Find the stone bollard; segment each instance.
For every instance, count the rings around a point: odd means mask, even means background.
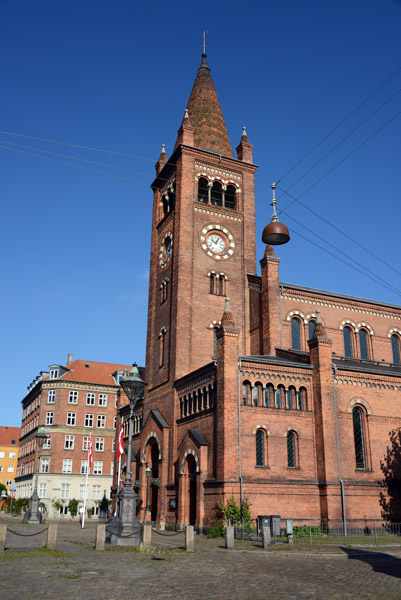
[[[46,545],[47,549],[54,550],[56,549],[57,539],[57,529],[58,527],[56,523],[49,523],[48,526],[47,536],[47,540]]]
[[[267,548],[271,543],[271,534],[270,527],[264,527],[266,526],[262,527],[262,546],[263,548]]]
[[[234,527],[232,526],[226,526],[225,529],[225,548],[228,549],[233,549],[234,547]]]
[[[6,539],[7,529],[7,524],[0,524],[0,552],[4,552],[5,548]]]
[[[145,550],[151,550],[152,527],[151,523],[145,523],[143,527],[143,531],[142,548]]]
[[[106,524],[104,523],[98,523],[97,526],[96,531],[95,550],[104,550],[105,546],[106,528]]]
[[[194,550],[194,527],[190,525],[187,525],[185,529],[185,550],[188,551],[193,552]]]
[[[289,545],[293,545],[294,543],[293,534],[288,534],[288,543]]]

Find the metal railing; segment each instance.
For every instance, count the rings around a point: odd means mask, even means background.
[[[271,529],[271,544],[288,543],[287,520],[292,520],[293,540],[294,544],[349,546],[401,546],[401,523],[390,523],[382,520],[348,519],[345,528],[342,520],[320,521],[316,519],[292,519],[280,518],[279,535],[277,527]],[[241,523],[235,524],[234,539],[259,542],[262,538],[259,523],[256,519],[252,524],[244,527]]]

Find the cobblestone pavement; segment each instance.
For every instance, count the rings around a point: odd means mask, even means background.
[[[98,552],[94,551],[95,523],[90,523],[82,530],[77,522],[59,524],[57,551],[48,551],[40,547],[47,533],[34,536],[17,536],[13,531],[25,534],[43,530],[46,526],[31,526],[9,521],[5,552],[0,554],[0,581],[1,597],[13,600],[24,598],[47,600],[64,597],[67,591],[70,598],[82,600],[161,599],[210,599],[214,600],[305,599],[401,599],[401,547],[382,549],[355,549],[278,546],[266,551],[253,542],[237,542],[234,550],[224,550],[224,540],[209,540],[196,535],[194,553],[186,553],[182,550],[183,534],[171,538],[154,533],[152,542],[156,547],[150,552],[142,552],[124,548],[113,548]]]

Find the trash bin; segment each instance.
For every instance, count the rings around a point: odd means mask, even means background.
[[[258,523],[258,527],[259,531],[262,527],[271,527],[270,516],[262,515],[264,516],[258,516],[257,519]]]
[[[281,516],[279,515],[271,515],[270,518],[270,522],[271,532],[272,536],[279,537],[280,535],[280,524]]]

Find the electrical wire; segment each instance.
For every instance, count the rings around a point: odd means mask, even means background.
[[[358,242],[357,242],[350,236],[312,209],[302,202],[299,199],[326,177],[340,165],[351,156],[397,117],[401,114],[400,110],[384,124],[367,138],[346,156],[323,175],[301,194],[297,198],[279,186],[276,187],[293,199],[293,201],[283,209],[282,209],[277,213],[280,214],[287,210],[292,205],[296,202],[301,205],[345,237],[353,242],[362,249],[399,275],[401,275],[399,271]]]
[[[395,97],[401,92],[401,87],[396,92],[376,109],[366,118],[349,133],[336,144],[321,158],[315,163],[302,175],[294,182],[286,189],[288,190],[292,188],[307,175],[326,158],[348,139],[376,114],[387,104]]]
[[[369,100],[389,81],[398,73],[401,71],[401,65],[387,78],[371,93],[359,104],[341,121],[308,152],[302,158],[280,177],[277,181],[281,181],[318,148],[323,142],[327,139],[356,112]]]
[[[384,284],[377,280],[373,277],[361,270],[357,267],[338,256],[329,250],[321,246],[317,243],[308,238],[292,228],[291,229],[291,233],[294,233],[300,237],[329,255],[346,265],[373,281],[377,284],[387,289],[393,293],[395,293],[394,289],[385,284]],[[258,215],[259,217],[262,215]]]
[[[58,160],[48,157],[37,155],[26,151],[20,150],[16,148],[11,148],[0,144],[0,148],[2,148],[23,154],[31,156],[60,164],[69,166],[78,169],[88,171],[94,173],[99,174],[123,181],[129,182],[149,188],[150,185],[130,179],[121,177],[108,173],[103,172],[78,165],[73,164],[63,161]]]

